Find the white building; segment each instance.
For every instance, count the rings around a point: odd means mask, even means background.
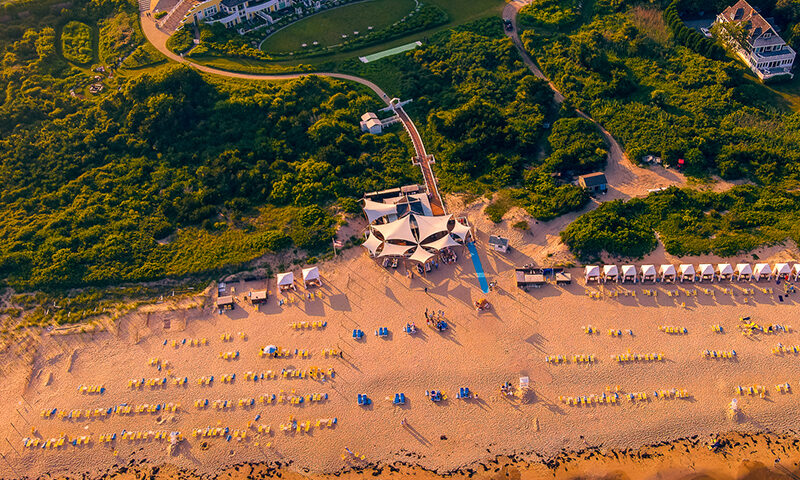
[[[208,0],[198,3],[191,8],[186,15],[183,23],[192,22],[212,24],[220,23],[229,28],[254,20],[260,22],[273,23],[272,13],[285,9],[293,5],[293,0]]]
[[[745,47],[740,45],[731,39],[727,39],[729,43],[739,56],[761,80],[767,79],[774,76],[787,74],[793,76],[791,72],[796,53],[776,32],[774,27],[757,11],[744,0],[740,0],[735,4],[727,8],[716,17],[715,24],[731,23],[743,25],[745,33]]]
[[[362,115],[360,125],[362,132],[368,132],[372,134],[381,134],[383,125],[381,121],[374,112],[369,112]]]

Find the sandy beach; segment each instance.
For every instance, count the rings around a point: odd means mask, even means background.
[[[524,248],[503,255],[487,252],[484,232],[478,234],[479,255],[489,280],[498,284],[488,295],[481,293],[469,253],[459,248],[457,264],[442,265],[426,277],[407,278],[402,268],[386,270],[356,248],[320,266],[324,284],[310,300],[304,287],[291,294],[293,301],[280,307],[274,278],[266,284],[272,294],[267,304],[257,308],[244,301],[247,292],[264,288],[264,282],[235,283],[236,309],[220,314],[214,307],[215,290],[195,309],[161,304],[132,312],[104,332],[32,335],[24,347],[6,351],[1,385],[1,477],[57,477],[88,472],[89,477],[142,461],[199,474],[224,471],[227,466],[251,463],[303,474],[330,474],[377,465],[416,465],[424,472],[447,472],[496,461],[498,456],[517,454],[509,463],[525,478],[569,474],[571,461],[590,468],[606,454],[698,435],[691,447],[703,451],[710,434],[725,432],[775,432],[789,435],[787,457],[800,458],[790,432],[800,427],[795,394],[775,391],[778,384],[797,385],[797,354],[773,354],[775,345],[800,345],[797,294],[787,295],[774,281],[755,284],[584,286],[581,268],[571,270],[577,282],[565,287],[550,285],[527,293],[515,287],[512,268],[535,259],[543,244],[534,241],[511,243]],[[743,336],[738,328],[744,315],[763,325],[781,324],[791,327],[788,332]],[[89,444],[46,449],[23,447],[23,437],[43,441],[88,436]],[[568,405],[560,398],[598,395],[620,393],[617,404]],[[498,389],[503,381],[517,385],[520,376],[530,376],[531,392],[521,396],[503,396]],[[443,313],[451,328],[442,333],[425,325],[424,311]],[[547,364],[546,356],[594,355],[594,363]],[[662,353],[663,361],[616,362],[613,355]],[[159,432],[180,432],[185,440],[171,453],[168,440],[152,438]],[[258,353],[267,344],[292,352],[287,358],[265,358]],[[237,438],[192,436],[194,429],[221,428]],[[737,386],[766,386],[765,397],[736,394]],[[165,379],[166,385],[129,388],[130,379]],[[699,354],[704,350],[736,351],[735,358],[707,359]],[[653,398],[654,391],[685,390],[688,398]],[[591,458],[572,456],[555,464],[541,461],[580,451],[595,452]],[[743,413],[732,421],[725,408],[736,397]],[[472,302],[484,297],[493,305],[488,312],[476,313]],[[441,390],[448,398],[436,404],[424,396],[426,390]],[[785,249],[772,249],[760,257],[768,262],[789,254]],[[325,328],[292,328],[295,322],[327,322]],[[251,381],[246,374],[271,372],[278,378]],[[79,393],[80,386],[104,386],[103,394]],[[460,387],[468,387],[478,398],[456,399]],[[420,328],[416,336],[403,333],[403,327],[412,320]],[[321,400],[292,403],[292,397],[316,394]],[[668,334],[659,326],[685,327],[687,334]],[[306,378],[283,378],[282,370],[306,372]],[[58,412],[84,411],[80,418],[59,418]],[[647,401],[629,401],[626,394],[645,392]],[[406,405],[392,405],[395,393],[405,393]],[[371,405],[358,406],[357,394],[368,395]],[[294,422],[304,431],[283,431],[281,426]],[[341,350],[342,358],[323,355],[323,349]],[[380,327],[388,327],[389,335],[381,339],[373,334]],[[362,341],[352,339],[354,328],[366,332]],[[144,438],[123,439],[123,432],[137,432]],[[230,407],[218,410],[213,403],[228,400]],[[326,378],[307,378],[317,367]],[[208,399],[209,407],[195,408],[195,401]],[[765,449],[758,462],[778,454]],[[590,325],[600,332],[587,335],[582,327]],[[117,440],[102,443],[101,436],[113,434]],[[197,382],[213,375],[215,379],[209,386]],[[207,345],[191,346],[192,340],[207,339]],[[236,359],[221,358],[225,352],[239,353]],[[142,405],[164,405],[154,413]],[[622,331],[622,336],[609,336],[608,329]],[[225,383],[222,376],[234,374],[236,379]],[[42,410],[58,413],[43,419]],[[116,407],[112,414],[94,414]]]

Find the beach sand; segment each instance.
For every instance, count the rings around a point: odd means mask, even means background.
[[[513,267],[531,261],[541,246],[533,242],[506,255],[486,252],[484,233],[479,235],[479,253],[489,280],[499,282],[496,291],[481,294],[470,258],[460,249],[456,265],[442,265],[425,278],[407,278],[402,269],[386,271],[356,248],[321,266],[324,298],[307,299],[301,287],[292,305],[279,307],[273,278],[269,302],[257,309],[243,300],[249,290],[263,288],[263,282],[235,283],[237,308],[219,315],[210,298],[202,308],[162,308],[129,313],[107,332],[66,335],[38,334],[25,351],[7,350],[0,387],[0,476],[59,476],[89,472],[89,477],[140,461],[201,474],[249,463],[282,467],[282,472],[325,474],[398,462],[440,473],[494,461],[498,455],[518,454],[512,466],[523,478],[572,477],[571,464],[604,474],[602,454],[694,436],[698,455],[676,455],[674,469],[688,468],[686,461],[703,461],[707,436],[721,431],[790,433],[800,426],[795,393],[776,393],[775,384],[796,384],[798,356],[772,354],[775,344],[800,345],[798,332],[741,336],[738,317],[749,316],[757,323],[793,325],[799,311],[796,294],[777,300],[784,288],[773,281],[753,285],[755,295],[744,295],[742,285],[709,285],[711,296],[691,285],[604,287],[603,292],[620,289],[620,297],[595,299],[586,295],[580,268],[572,270],[577,282],[567,287],[548,286],[526,293],[514,287]],[[685,388],[691,397],[579,407],[564,405],[558,397],[600,394],[617,388],[623,393]],[[40,417],[41,410],[102,409],[122,405],[181,403],[179,411],[72,420]],[[244,373],[309,368],[335,369],[335,377],[324,381],[308,379],[245,380]],[[322,403],[236,405],[238,401],[281,392],[329,394]],[[23,449],[22,437],[32,437],[31,427],[39,438],[92,435],[91,445],[56,449]],[[164,442],[120,439],[122,431],[180,431],[187,439],[171,454]],[[192,429],[218,426],[248,431],[248,439],[193,438]],[[260,358],[258,351],[266,345],[310,351],[310,358]],[[532,391],[523,398],[502,396],[497,388],[504,381],[516,385],[520,376],[530,376]],[[550,365],[545,355],[594,354],[595,364]],[[626,352],[664,354],[664,361],[620,364],[610,357]],[[425,326],[424,311],[443,311],[451,327],[443,334]],[[170,377],[167,387],[129,389],[128,379]],[[237,406],[224,412],[193,407],[195,399],[227,400]],[[765,385],[770,392],[765,398],[735,395],[736,385]],[[308,433],[285,433],[278,427],[291,419],[313,423]],[[750,454],[737,447],[737,469],[745,459],[769,464],[770,451]],[[703,349],[737,351],[736,359],[703,359]],[[596,452],[592,458],[564,456],[556,469],[540,461],[579,451]],[[734,422],[725,411],[732,398],[739,398],[742,416]],[[436,404],[423,396],[427,389],[443,390],[449,399]],[[79,394],[78,385],[102,385],[107,389],[102,395]],[[325,329],[292,329],[290,323],[327,321]],[[472,302],[485,296],[493,304],[490,311],[477,314]],[[659,331],[660,324],[686,327],[688,335],[672,335]],[[459,387],[469,387],[479,398],[470,400],[455,399]],[[333,428],[314,428],[317,419],[338,418]],[[325,358],[322,348],[340,348],[344,358]],[[416,322],[420,333],[411,337],[401,330],[410,321]],[[402,391],[408,400],[405,406],[393,406],[390,398]],[[355,402],[358,393],[368,394],[373,403],[363,408]],[[99,434],[117,433],[116,443],[98,443]],[[170,365],[160,371],[147,363],[153,357]],[[215,375],[212,386],[198,386],[197,378]],[[647,464],[652,472],[668,471],[671,464]],[[239,351],[238,360],[222,360],[220,352]],[[383,326],[390,328],[388,338],[377,338],[373,332]],[[798,460],[796,440],[787,439],[793,460]],[[189,347],[190,340],[206,337],[208,346]],[[171,377],[189,377],[187,386],[172,385]],[[606,335],[608,328],[634,332],[617,337]],[[353,328],[365,331],[364,341],[352,340]],[[271,425],[268,436],[247,425]],[[594,325],[601,333],[587,336],[581,328]],[[221,383],[221,375],[236,373],[234,383]],[[227,331],[233,340],[223,343],[219,337]],[[684,448],[681,442],[656,448]],[[711,331],[716,323],[725,329],[722,334]],[[645,295],[645,289],[657,290],[657,296]],[[774,294],[763,293],[759,288],[774,288]],[[630,478],[649,478],[645,471]],[[675,298],[666,291],[681,291]]]

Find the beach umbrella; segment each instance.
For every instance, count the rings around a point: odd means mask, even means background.
[[[269,345],[265,347],[264,347],[263,351],[268,354],[273,354],[277,351],[277,347],[274,345]]]

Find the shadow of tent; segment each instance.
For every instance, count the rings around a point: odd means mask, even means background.
[[[351,311],[352,309],[348,298],[346,294],[343,293],[341,294],[330,295],[328,298],[332,309],[338,311]]]

